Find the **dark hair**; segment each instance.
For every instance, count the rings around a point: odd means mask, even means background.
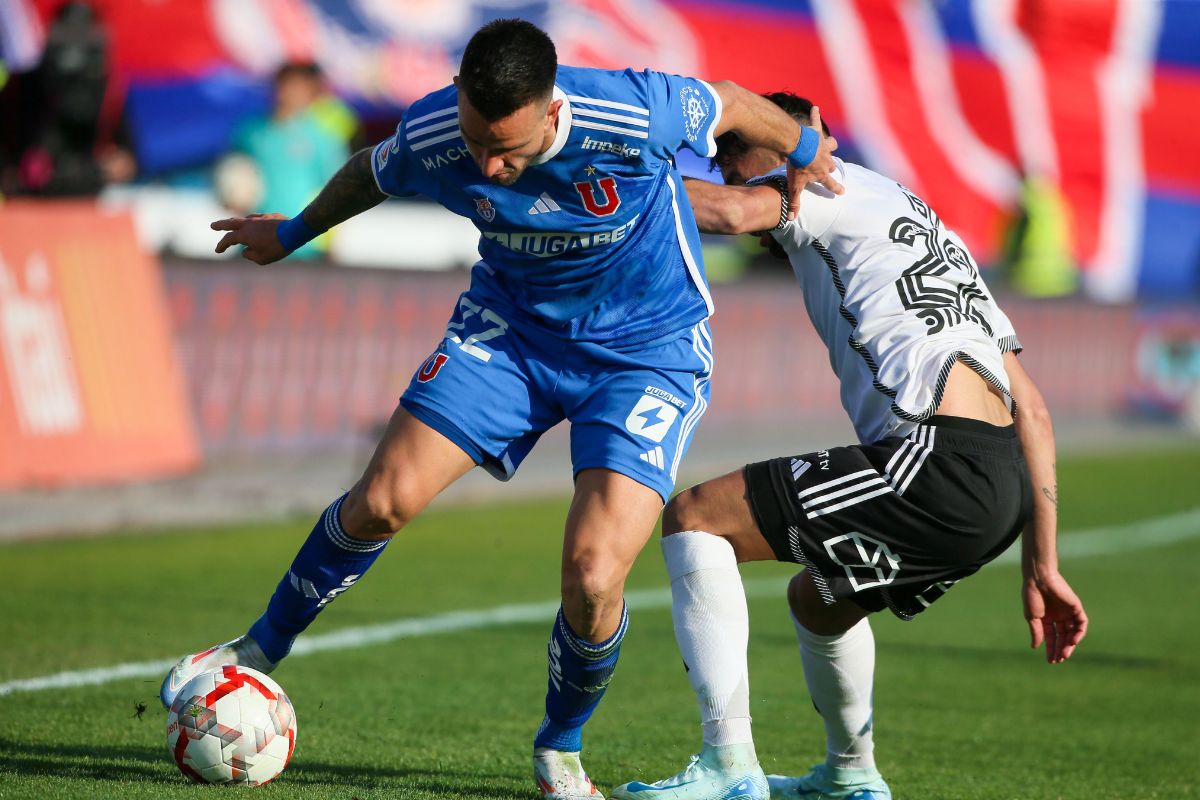
[[[776,105],[803,125],[809,125],[811,111],[814,104],[806,98],[787,92],[775,92],[761,95]],[[750,147],[732,131],[728,131],[716,138],[717,148],[717,155],[710,160],[710,169],[717,170],[721,161],[736,157],[746,152]],[[827,136],[832,135],[827,125],[822,119],[822,131]]]
[[[486,24],[473,35],[465,48],[459,69],[458,86],[474,109],[486,120],[493,121],[504,118],[533,101],[549,98],[552,92],[557,68],[557,54],[553,43],[547,34],[530,22],[519,19],[499,19]]]
[[[281,65],[276,71],[274,77],[274,83],[277,85],[286,79],[294,77],[298,77],[321,81],[324,76],[319,65],[311,61],[290,61]]]

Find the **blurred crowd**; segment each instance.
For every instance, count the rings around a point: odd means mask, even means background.
[[[1196,299],[1200,282],[1200,162],[1188,113],[1200,96],[1200,4],[1190,0],[1056,2],[1049,0],[855,0],[787,4],[774,0],[613,0],[530,0],[449,0],[416,4],[355,0],[0,0],[0,196],[100,197],[101,206],[132,211],[142,246],[191,258],[213,257],[207,223],[218,216],[256,211],[298,212],[351,150],[389,136],[404,106],[448,81],[468,35],[485,20],[519,12],[550,31],[565,62],[609,68],[637,65],[736,81],[760,89],[790,88],[819,101],[848,161],[859,161],[914,189],[961,236],[980,265],[1006,267],[1007,285],[1026,296],[1053,297],[1081,294],[1108,303],[1140,298]],[[326,250],[337,264],[455,270],[475,260],[470,223],[412,202],[389,203],[306,247],[301,258]],[[709,274],[717,281],[767,263],[755,243],[713,238],[705,244]],[[711,178],[707,163],[684,152],[677,163],[684,174]],[[406,254],[393,245],[402,228]]]
[[[95,195],[105,184],[131,181],[136,176],[137,168],[123,120],[121,105],[111,79],[109,37],[92,8],[85,3],[68,3],[60,9],[48,31],[40,64],[30,72],[8,76],[0,94],[0,118],[17,123],[4,125],[0,151],[0,191],[4,194],[66,197]]]
[[[96,10],[86,2],[67,2],[59,8],[47,30],[44,50],[35,69],[17,74],[0,71],[0,118],[12,122],[0,130],[0,196],[95,197],[108,185],[133,183],[142,178],[126,115],[123,80],[112,68],[110,37]],[[234,127],[225,148],[227,155],[210,164],[200,166],[201,181],[210,181],[222,205],[238,214],[271,211],[294,215],[304,207],[348,157],[350,150],[363,144],[359,119],[353,109],[332,93],[319,66],[311,62],[288,62],[279,67],[270,80],[272,103],[267,114],[249,114]],[[308,258],[321,253],[321,241],[306,246],[298,255]],[[170,182],[174,176],[157,174],[154,178]],[[185,179],[195,182],[195,169]]]

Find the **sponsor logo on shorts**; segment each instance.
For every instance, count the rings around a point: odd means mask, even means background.
[[[625,425],[628,431],[657,443],[662,441],[679,415],[678,409],[665,399],[649,395],[642,395],[625,420]]]
[[[811,462],[796,458],[792,458],[790,463],[793,480],[797,480],[812,467]]]
[[[861,533],[854,531],[825,540],[822,544],[827,554],[835,563],[843,568],[855,592],[892,584],[900,570],[900,561],[887,544]]]
[[[660,398],[681,409],[685,407],[686,403],[672,394],[657,387],[647,385],[644,390],[645,394]]]
[[[958,582],[957,580],[936,582],[914,597],[923,607],[928,608],[935,601],[943,595]]]
[[[648,451],[639,455],[640,459],[647,462],[661,470],[665,469],[665,465],[664,454],[661,446],[656,446]]]

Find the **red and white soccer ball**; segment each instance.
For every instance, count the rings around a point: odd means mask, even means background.
[[[288,764],[296,743],[297,725],[292,704],[279,685],[263,673],[242,666],[225,666],[220,669],[200,674],[184,685],[169,710],[167,722],[167,743],[176,763],[185,776],[198,783],[260,785],[275,779]]]

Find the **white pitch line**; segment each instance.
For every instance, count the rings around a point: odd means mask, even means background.
[[[345,628],[327,633],[311,635],[297,641],[291,653],[292,658],[326,651],[354,649],[409,638],[490,627],[549,622],[558,610],[559,600],[535,603],[508,605],[485,609],[457,611],[378,624]],[[1163,546],[1200,537],[1200,507],[1186,512],[1117,526],[1080,530],[1059,536],[1059,552],[1064,561]],[[0,683],[0,697],[20,693],[98,685],[124,679],[162,676],[178,659],[160,659],[85,670],[61,672],[56,674]],[[640,610],[670,608],[671,596],[668,588],[627,591],[625,597],[630,606]],[[783,577],[745,580],[746,595],[751,597],[778,595],[788,583]],[[1019,546],[1015,546],[991,563],[1007,565],[1019,563]]]

